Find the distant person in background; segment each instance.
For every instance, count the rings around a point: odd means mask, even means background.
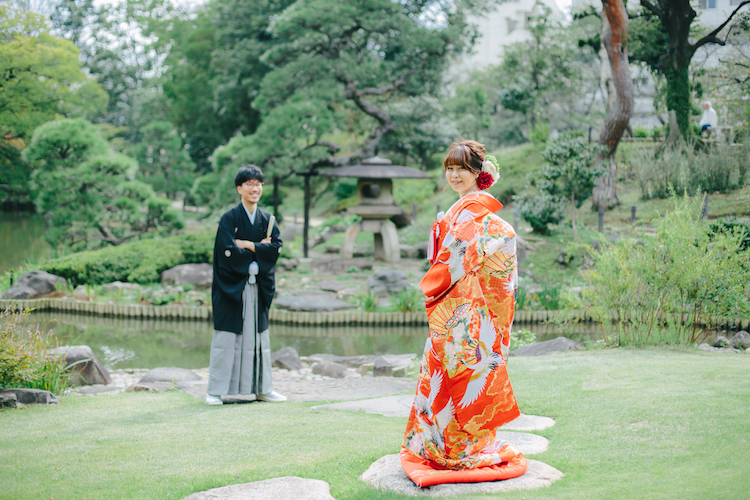
[[[714,129],[718,126],[718,119],[716,111],[712,107],[710,102],[706,101],[704,104],[704,112],[701,119],[699,125],[701,128],[699,135],[703,135],[704,132],[706,132],[709,137]]]
[[[258,167],[251,165],[239,169],[235,179],[236,189],[241,198],[239,205],[225,213],[220,220],[215,242],[213,266],[212,301],[214,329],[211,347],[209,380],[206,401],[210,405],[223,405],[222,396],[252,396],[259,401],[282,402],[288,399],[272,390],[271,354],[268,324],[269,308],[275,292],[275,268],[282,242],[279,229],[273,216],[257,206],[262,194],[264,175]]]

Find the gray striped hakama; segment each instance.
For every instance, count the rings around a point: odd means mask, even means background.
[[[209,379],[207,393],[214,396],[233,395],[267,394],[272,391],[271,353],[269,331],[257,332],[258,318],[258,301],[257,284],[246,283],[243,293],[243,333],[239,334],[223,331],[214,331],[211,346]]]

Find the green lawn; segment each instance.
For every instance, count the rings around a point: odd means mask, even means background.
[[[406,419],[342,412],[312,411],[309,404],[253,404],[209,407],[192,397],[177,392],[164,394],[125,394],[110,396],[61,398],[61,406],[0,411],[0,498],[36,498],[72,499],[85,498],[178,498],[209,488],[288,475],[320,479],[329,482],[336,499],[399,498],[370,489],[357,478],[377,457],[398,452]],[[728,355],[689,350],[621,350],[584,352],[535,358],[510,358],[510,374],[522,412],[555,417],[557,425],[540,433],[550,440],[550,450],[534,457],[563,471],[567,475],[549,488],[504,495],[507,499],[597,499],[618,498],[731,499],[748,497],[747,463],[750,458],[750,355]]]

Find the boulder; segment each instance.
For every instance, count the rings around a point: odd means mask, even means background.
[[[192,285],[197,289],[207,289],[211,287],[213,276],[213,268],[211,264],[184,264],[173,267],[161,273],[161,283],[165,285],[183,285],[188,284]]]
[[[565,337],[558,337],[558,338],[546,341],[530,344],[510,352],[510,356],[535,356],[552,354],[570,351],[575,351],[584,350],[584,348],[575,342]]]
[[[111,294],[119,291],[128,292],[136,292],[140,290],[141,286],[135,283],[130,283],[118,281],[113,282],[102,285],[102,290],[106,293]]]
[[[299,265],[299,261],[298,260],[293,258],[289,259],[285,258],[281,258],[278,262],[278,266],[279,266],[285,270],[289,271],[293,270]]]
[[[420,488],[413,483],[403,470],[398,454],[384,456],[375,462],[360,476],[360,480],[379,490],[394,493],[400,498],[407,496],[414,496],[437,497],[496,494],[505,492],[536,489],[550,486],[553,482],[562,478],[563,474],[551,466],[535,460],[527,460],[528,466],[526,473],[521,476],[507,480],[472,483],[441,484],[425,488]]]
[[[742,351],[728,346],[726,347],[714,347],[706,343],[701,343],[696,349],[708,352],[724,352],[737,353],[741,353]]]
[[[80,285],[75,288],[73,292],[73,296],[76,298],[84,298],[84,299],[88,298],[88,292],[85,285]]]
[[[298,370],[303,368],[298,352],[293,347],[287,346],[271,354],[271,357],[273,366],[290,370]]]
[[[401,244],[400,247],[400,254],[402,258],[414,259],[418,258],[418,251],[417,247],[409,245],[405,245]]]
[[[130,386],[126,390],[126,392],[165,392],[177,389],[177,385],[170,382],[139,382]]]
[[[188,382],[200,381],[201,379],[199,375],[189,369],[173,367],[161,367],[150,370],[139,380],[139,384],[163,382],[177,385]]]
[[[318,281],[318,285],[321,290],[333,292],[337,293],[347,288],[347,283],[342,281],[324,280],[319,282]]]
[[[339,300],[324,292],[316,291],[302,291],[291,295],[275,299],[273,303],[275,307],[296,311],[324,311],[337,310],[355,307],[355,305]]]
[[[66,279],[40,270],[33,270],[25,274],[12,286],[2,295],[1,299],[33,299],[42,297],[55,291],[57,283],[66,284]]]
[[[407,280],[405,273],[399,270],[376,270],[373,275],[367,281],[368,289],[382,296],[395,293],[399,293],[410,286]]]
[[[21,406],[18,402],[15,393],[0,393],[0,407],[10,407],[15,408]]]
[[[373,376],[406,376],[413,367],[417,355],[411,354],[407,354],[403,355],[385,355],[376,357],[373,361]]]
[[[713,347],[718,348],[722,348],[727,347],[729,341],[728,340],[725,336],[721,335],[718,335],[714,340],[711,345]]]
[[[9,388],[7,389],[0,389],[0,400],[11,402],[15,399],[15,403],[13,406],[36,404],[51,404],[55,405],[60,404],[54,394],[49,391],[36,389],[14,388]]]
[[[261,500],[272,499],[295,500],[335,500],[330,493],[330,485],[322,480],[304,478],[292,476],[288,476],[247,483],[230,485],[196,493],[184,498],[183,500]]]
[[[64,357],[64,362],[66,367],[70,367],[67,371],[73,373],[70,379],[70,385],[77,385],[110,384],[111,380],[109,373],[101,364],[91,348],[85,345],[79,345],[75,346],[60,346],[47,351],[52,355],[58,357]]]
[[[729,345],[734,348],[744,350],[750,348],[750,334],[746,331],[740,331],[732,337],[729,341]]]
[[[343,378],[346,376],[347,370],[345,366],[335,362],[327,361],[322,361],[315,363],[312,367],[312,372],[319,375],[326,376],[333,378]]]

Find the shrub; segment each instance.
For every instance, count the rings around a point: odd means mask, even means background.
[[[212,262],[214,236],[209,233],[200,233],[156,239],[147,239],[131,242],[115,247],[109,247],[93,251],[80,252],[49,261],[41,266],[41,269],[65,278],[74,286],[82,284],[101,284],[117,281],[123,281],[146,284],[159,281],[161,272],[177,265],[189,263],[208,263]]]
[[[15,313],[7,310],[0,312],[0,387],[13,388],[27,388],[47,390],[56,394],[60,394],[69,386],[69,379],[65,373],[64,358],[50,356],[47,352],[47,345],[38,329],[26,331],[21,323],[21,319],[25,314]]]
[[[511,331],[511,336],[510,347],[512,350],[520,348],[526,345],[532,344],[536,341],[536,337],[534,333],[527,329],[524,328],[516,330],[515,329]]]
[[[584,274],[590,286],[583,290],[583,303],[593,317],[602,324],[605,334],[605,342],[610,345],[692,344],[702,340],[719,317],[746,317],[750,310],[746,287],[750,277],[750,254],[740,251],[744,237],[744,231],[711,233],[710,227],[699,220],[701,199],[691,200],[686,197],[681,199],[674,198],[674,208],[663,218],[657,220],[655,237],[638,241],[634,239],[623,239],[594,254],[595,268]]]
[[[357,295],[355,299],[358,305],[367,312],[371,312],[375,310],[379,303],[379,298],[378,294],[370,290]]]
[[[542,309],[547,311],[560,309],[560,307],[562,300],[561,288],[557,286],[544,286],[534,297],[537,301]]]
[[[521,286],[517,286],[516,295],[515,310],[522,310],[529,306],[530,297],[526,288]]]
[[[633,135],[636,138],[647,138],[651,135],[649,129],[645,126],[641,124],[639,124],[634,128]]]
[[[518,204],[519,213],[531,226],[534,232],[542,234],[549,234],[548,224],[557,224],[564,219],[565,201],[559,196],[554,196],[546,192],[542,192],[536,196],[522,195],[513,197],[514,202]]]

